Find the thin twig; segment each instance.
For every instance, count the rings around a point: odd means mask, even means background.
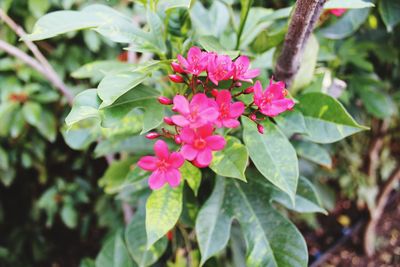
[[[297,0],[296,6],[289,25],[288,31],[286,35],[282,51],[278,59],[275,69],[275,76],[279,80],[284,81],[289,88],[300,66],[300,63],[303,52],[303,46],[307,43],[309,35],[310,35],[320,13],[321,12],[319,8],[323,0]]]
[[[23,37],[27,35],[23,28],[17,24],[0,8],[0,19],[4,21],[23,41],[27,46],[33,54],[37,60],[47,72],[46,76],[56,88],[58,88],[66,98],[69,104],[72,105],[74,96],[71,92],[66,86],[44,56],[33,42]]]

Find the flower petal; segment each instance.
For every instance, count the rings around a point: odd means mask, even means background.
[[[294,102],[292,99],[288,99],[284,98],[286,99],[277,100],[272,102],[271,104],[263,106],[261,110],[261,112],[265,115],[272,117],[276,116],[285,111],[288,110],[292,109],[295,103]]]
[[[186,114],[190,112],[189,107],[189,103],[187,99],[184,96],[180,95],[176,95],[173,100],[174,105],[173,108],[174,109],[176,109],[179,113],[184,114]]]
[[[239,126],[240,124],[240,122],[236,119],[226,119],[222,121],[223,126],[227,128],[235,128]]]
[[[161,140],[159,140],[155,143],[154,148],[154,150],[157,157],[161,159],[168,159],[169,157],[169,153],[168,146],[165,141]]]
[[[256,82],[253,88],[254,88],[254,101],[256,105],[258,105],[260,104],[263,97],[263,91],[262,86],[260,81],[256,81]]]
[[[176,152],[172,152],[170,156],[168,162],[173,168],[179,168],[184,164],[184,160],[183,156],[180,153]]]
[[[189,144],[193,143],[195,137],[195,133],[194,130],[188,127],[184,127],[181,131],[180,136],[183,142]]]
[[[281,99],[285,97],[284,92],[285,87],[283,82],[279,82],[275,83],[272,83],[266,90],[267,93],[272,96],[272,100],[277,100]]]
[[[193,146],[189,144],[184,144],[180,152],[183,157],[188,160],[192,160],[197,156],[198,152]]]
[[[184,127],[188,125],[189,125],[190,122],[183,116],[181,115],[175,115],[171,116],[171,118],[174,124],[178,125],[179,126]]]
[[[216,101],[218,104],[219,105],[226,104],[230,104],[232,98],[231,93],[227,90],[222,90],[220,91],[219,91],[217,96]]]
[[[190,48],[187,55],[188,60],[191,65],[193,62],[193,60],[200,59],[202,55],[202,52],[200,48],[195,46],[194,46]]]
[[[158,159],[156,157],[152,156],[145,156],[141,158],[140,159],[137,164],[141,169],[148,171],[154,171],[157,167],[157,163]]]
[[[211,163],[212,159],[212,153],[211,149],[207,148],[199,152],[196,158],[196,162],[197,162],[202,166],[207,166]]]
[[[207,143],[207,147],[214,151],[218,151],[223,149],[225,147],[226,143],[225,139],[221,136],[217,135],[213,135],[206,138],[205,140]]]
[[[236,102],[232,104],[231,103],[230,110],[230,117],[235,118],[236,118],[242,115],[245,109],[245,106],[243,102]]]
[[[214,129],[214,128],[211,124],[207,124],[197,129],[197,135],[203,138],[205,138],[209,136],[213,133]]]
[[[212,107],[211,107],[204,110],[199,114],[202,120],[208,122],[213,122],[218,118],[220,114],[219,114],[218,110]]]
[[[258,69],[252,69],[247,71],[245,71],[247,72],[243,75],[245,79],[251,79],[256,77],[260,75],[260,70]]]
[[[148,182],[149,185],[152,190],[156,190],[159,189],[164,186],[164,185],[167,181],[165,177],[165,173],[164,172],[156,171],[150,175]]]
[[[167,180],[167,181],[171,187],[176,187],[180,184],[181,178],[181,173],[176,169],[170,169],[172,170],[168,170],[165,175]]]
[[[194,95],[190,103],[190,108],[191,110],[196,109],[199,111],[207,108],[208,106],[209,101],[207,97],[204,93],[198,93]]]

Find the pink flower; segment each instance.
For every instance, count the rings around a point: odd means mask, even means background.
[[[346,9],[340,8],[336,9],[330,9],[329,12],[330,13],[334,15],[335,16],[339,17],[345,13],[346,11]]]
[[[243,102],[239,102],[231,103],[232,98],[231,93],[227,90],[223,90],[219,91],[216,97],[216,103],[218,107],[219,111],[219,116],[215,123],[219,127],[236,128],[239,124],[238,117],[242,115],[245,109],[245,106]]]
[[[235,66],[229,56],[225,55],[210,54],[209,56],[209,60],[207,70],[209,79],[216,85],[218,85],[218,82],[223,80],[227,80],[231,78],[234,72],[235,68]]]
[[[260,70],[258,69],[253,69],[249,70],[250,61],[249,60],[247,56],[241,56],[236,59],[234,63],[235,69],[233,75],[234,80],[239,80],[248,82],[252,82],[252,78],[254,78],[260,74]]]
[[[141,158],[138,163],[138,166],[144,170],[153,172],[149,178],[149,184],[150,188],[154,190],[163,187],[166,182],[172,187],[178,186],[181,180],[181,175],[179,169],[184,163],[184,158],[180,153],[176,152],[169,153],[168,146],[163,140],[159,140],[155,143],[154,148],[156,156],[145,156]]]
[[[180,95],[175,96],[173,100],[174,105],[173,110],[178,112],[182,115],[173,115],[171,118],[173,122],[177,125],[182,127],[189,126],[193,128],[197,128],[202,126],[208,123],[212,123],[218,118],[219,114],[217,109],[211,104],[215,100],[210,99],[203,93],[197,93],[192,99],[190,103],[188,101],[184,96]]]
[[[187,127],[183,128],[180,134],[183,144],[181,151],[181,153],[185,159],[192,161],[198,167],[206,167],[211,163],[212,159],[212,151],[218,151],[223,149],[226,143],[225,139],[221,136],[217,135],[212,135],[214,129],[210,123],[199,128],[194,129]]]
[[[208,62],[208,53],[206,52],[202,52],[200,48],[194,46],[190,48],[188,52],[187,59],[185,59],[182,55],[178,55],[177,58],[181,66],[186,73],[190,73],[197,76],[201,73],[206,70]]]
[[[287,110],[292,109],[295,103],[292,99],[285,98],[286,94],[284,82],[279,82],[273,83],[272,80],[270,84],[263,93],[261,82],[257,81],[254,86],[254,102],[259,108],[261,113],[267,116],[273,117]]]

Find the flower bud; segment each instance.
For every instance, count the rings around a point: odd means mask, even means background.
[[[286,97],[288,94],[289,93],[287,89],[284,89],[283,91],[283,95]]]
[[[182,76],[175,74],[171,74],[167,76],[169,77],[169,78],[172,82],[177,83],[184,83],[184,80]]]
[[[160,104],[167,105],[171,105],[173,103],[172,100],[164,96],[160,96],[159,98],[158,96],[158,100]]]
[[[254,87],[248,87],[248,88],[244,90],[244,94],[249,94],[253,93],[254,89]]]
[[[179,135],[175,135],[174,138],[175,143],[179,145],[182,144],[182,140],[180,136]]]
[[[241,87],[242,85],[242,83],[240,82],[236,82],[235,85],[235,87]]]
[[[211,93],[214,98],[215,96],[215,99],[218,95],[218,90],[216,89],[212,89]]]
[[[174,112],[178,112],[178,109],[174,106],[170,109]]]
[[[152,133],[148,133],[146,136],[146,138],[152,140],[152,139],[156,139],[156,138],[160,137],[160,134],[159,134],[155,132],[150,132]]]
[[[257,127],[257,129],[260,134],[264,134],[264,127],[260,124],[258,124]]]
[[[182,68],[179,63],[175,62],[172,62],[171,64],[171,68],[172,68],[174,72],[181,73],[185,73],[185,72]]]
[[[255,113],[251,113],[253,114],[250,114],[249,118],[253,121],[256,121],[257,119],[257,117]]]
[[[164,120],[164,124],[165,123],[172,126],[175,125],[170,117],[164,117],[163,122]]]
[[[167,232],[166,236],[169,241],[171,241],[173,238],[173,233],[171,230]]]

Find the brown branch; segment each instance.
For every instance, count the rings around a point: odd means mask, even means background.
[[[376,227],[383,213],[388,199],[393,189],[396,184],[400,179],[400,164],[392,173],[388,180],[385,183],[381,192],[378,197],[376,206],[374,210],[370,214],[370,219],[366,227],[364,235],[364,250],[366,254],[370,257],[374,255],[375,251]]]
[[[300,63],[305,45],[322,11],[322,8],[325,0],[297,0],[297,3],[289,25],[288,31],[286,35],[282,51],[278,59],[275,69],[275,77],[279,80],[284,81],[289,88],[300,66]]]
[[[73,101],[73,95],[63,82],[50,64],[37,47],[33,42],[24,38],[27,35],[23,28],[17,24],[0,8],[0,19],[4,21],[18,36],[22,38],[23,41],[27,46],[33,54],[37,60],[42,65],[43,69],[47,72],[46,76],[49,80],[66,98],[69,104],[72,105]]]

